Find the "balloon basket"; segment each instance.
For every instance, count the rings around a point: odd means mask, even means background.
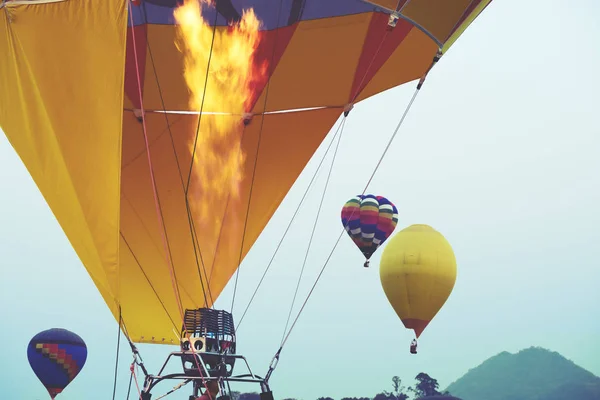
[[[145,379],[142,400],[150,399],[152,389],[163,380],[181,380],[186,383],[193,382],[194,396],[198,396],[200,390],[208,381],[216,380],[220,383],[227,382],[238,382],[259,384],[261,388],[261,400],[269,400],[270,389],[267,380],[253,373],[247,360],[244,356],[235,353],[235,332],[232,315],[226,311],[205,308],[186,310],[184,316],[184,322],[181,333],[181,351],[171,352],[168,356],[157,375],[148,374]],[[179,358],[182,364],[182,372],[162,375],[172,358]],[[247,371],[239,375],[233,375],[236,361],[241,362],[245,365]]]
[[[167,380],[180,380],[186,382],[193,382],[194,386],[194,396],[199,396],[199,389],[203,387],[208,381],[215,380],[222,382],[234,382],[260,384],[262,394],[270,391],[269,385],[265,379],[253,373],[248,362],[244,356],[240,355],[231,355],[224,357],[227,362],[236,359],[243,361],[247,368],[247,373],[238,375],[228,374],[210,374],[207,359],[212,362],[213,358],[220,355],[207,353],[196,354],[196,359],[199,367],[195,369],[196,374],[183,372],[162,375],[172,357],[178,357],[182,359],[187,356],[193,355],[191,351],[180,351],[170,353],[157,375],[150,374],[146,376],[142,393],[142,400],[151,399],[151,392],[158,383]],[[198,373],[201,369],[202,374]]]
[[[207,374],[225,376],[231,376],[235,365],[236,340],[235,331],[232,315],[228,311],[205,308],[186,310],[184,316],[184,322],[181,332],[181,347],[182,353],[181,360],[185,375],[196,376],[200,375],[200,367],[204,368],[202,374]]]

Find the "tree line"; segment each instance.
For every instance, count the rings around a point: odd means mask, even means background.
[[[344,397],[339,400],[408,400],[411,396],[415,399],[428,398],[435,396],[451,396],[449,392],[445,391],[443,393],[438,390],[439,386],[438,381],[427,374],[421,371],[415,378],[415,384],[406,388],[402,383],[401,379],[397,376],[392,376],[392,391],[385,390],[371,398],[367,397]],[[260,395],[255,392],[249,393],[231,392],[232,400],[260,400]],[[330,397],[320,397],[316,400],[336,400]],[[294,398],[286,398],[285,400],[297,400]],[[461,399],[453,398],[457,400]]]

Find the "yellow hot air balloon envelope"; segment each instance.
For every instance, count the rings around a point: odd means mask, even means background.
[[[176,345],[185,310],[214,305],[250,249],[346,107],[384,91],[424,77],[439,53],[445,53],[492,0],[416,0],[412,1],[364,0],[220,0],[216,1],[134,0],[75,1],[71,0],[0,0],[0,105],[0,126],[29,172],[116,320],[122,321],[132,342]]]
[[[418,224],[407,227],[391,238],[382,255],[380,265],[380,278],[383,289],[389,301],[407,329],[413,329],[418,338],[447,300],[454,287],[457,271],[455,255],[450,245],[443,235],[427,225]]]

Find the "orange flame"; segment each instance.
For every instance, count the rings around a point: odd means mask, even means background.
[[[254,55],[259,42],[259,34],[260,22],[251,9],[244,12],[240,22],[224,29],[219,27],[215,28],[206,23],[202,16],[201,3],[211,4],[209,0],[185,0],[184,4],[175,9],[174,16],[178,25],[179,41],[177,46],[184,56],[184,76],[190,92],[189,106],[194,110],[202,109],[204,113],[215,112],[219,115],[203,114],[194,153],[194,142],[197,138],[195,129],[190,144],[190,152],[194,154],[194,179],[198,189],[191,204],[198,208],[196,214],[200,219],[202,226],[212,228],[217,232],[220,228],[225,204],[238,199],[240,192],[240,185],[244,177],[244,165],[246,157],[241,145],[241,137],[243,129],[243,116],[252,99],[253,92],[252,85],[259,75],[265,75],[266,65],[254,68]]]

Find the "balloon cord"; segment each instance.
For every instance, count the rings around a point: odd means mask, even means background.
[[[362,194],[364,195],[383,160],[392,143],[404,121],[418,94],[422,85],[422,82],[420,82],[395,129],[388,143],[364,189]],[[305,300],[291,326],[280,347],[281,349],[288,339],[299,318],[323,273],[343,235],[346,231],[346,225],[338,237],[334,245],[318,275]],[[352,214],[349,218],[349,221],[352,217]]]
[[[231,308],[231,313],[233,314],[242,259],[244,255],[244,246],[246,238],[247,229],[250,212],[251,203],[256,175],[259,154],[265,118],[265,113],[267,110],[267,102],[270,90],[271,83],[271,79],[269,78],[266,83],[264,91],[263,113],[259,129],[253,169],[249,192],[248,201],[244,223],[237,268],[235,274],[235,278]],[[273,46],[269,65],[272,67],[276,54],[279,30],[279,21],[275,30]],[[281,20],[280,16],[283,8],[283,0],[280,0],[277,17],[277,21]]]
[[[282,338],[282,345],[288,327],[300,284],[306,264],[307,260],[318,222],[320,214],[334,165],[346,122],[346,117],[343,117],[340,134],[333,155],[331,164],[328,173],[323,191],[313,226],[311,234],[305,254],[302,266],[295,290],[293,298],[288,315]]]
[[[135,63],[139,97],[141,112],[144,138],[146,151],[149,167],[154,199],[161,236],[165,253],[165,258],[169,267],[170,277],[182,322],[184,318],[183,308],[173,265],[170,256],[170,251],[166,234],[166,227],[164,223],[157,190],[152,161],[150,153],[144,109],[143,104],[143,96],[141,86],[140,69],[137,51],[135,29],[133,18],[133,12],[130,0],[128,4],[131,27],[132,40]],[[194,346],[191,346],[192,354],[194,354],[194,359],[203,383],[208,393],[208,389],[197,358],[195,354]],[[213,31],[213,40],[216,30],[216,22]]]
[[[131,27],[131,32],[136,71],[138,91],[140,103],[143,133],[147,158],[148,162],[154,200],[162,242],[165,253],[165,258],[168,266],[174,292],[182,321],[184,316],[181,300],[175,276],[174,275],[174,269],[169,256],[170,252],[166,237],[164,230],[165,226],[160,206],[151,156],[149,147],[149,143],[143,102],[143,96],[141,86],[140,70],[135,36],[135,27],[133,19],[131,1],[128,2]]]
[[[117,378],[119,359],[120,342],[121,332],[121,325],[122,319],[121,308],[119,305],[119,314],[118,335],[117,339],[116,358],[114,374],[113,393],[112,399],[115,400],[117,383]]]
[[[135,372],[135,362],[131,364],[131,370],[132,376],[135,382],[136,387],[138,392],[138,399],[141,399],[141,393],[138,382],[137,381],[137,376]]]
[[[371,60],[359,84],[356,88],[355,94],[351,97],[351,103],[355,102],[357,98],[364,88],[363,85],[374,62],[380,52],[382,47],[390,32],[388,29],[383,36],[374,54],[371,58]]]
[[[307,188],[282,237],[257,286],[242,315],[237,327],[238,329],[259,289],[282,243],[305,198],[309,191],[315,178],[320,170],[320,168],[330,148],[333,143],[342,124],[346,120],[344,118],[328,147]],[[352,95],[350,104],[353,103],[364,88],[363,85],[374,62],[381,50],[385,41],[389,35],[390,30],[386,30],[386,32],[383,36],[364,73],[359,85],[357,85],[355,93]],[[237,275],[239,272],[239,267],[236,273],[236,288],[237,286]],[[348,113],[344,112],[344,117],[347,117]],[[286,329],[289,322],[289,316],[286,325]]]
[[[127,396],[126,400],[129,400],[133,378],[133,373],[131,373],[130,376],[129,386],[128,389]]]
[[[266,276],[288,232],[310,190],[313,186],[313,183],[321,170],[321,168],[328,154],[340,131],[342,124],[341,121],[324,154],[319,163],[305,191],[280,240],[275,250],[252,295],[237,325],[236,329],[239,330],[241,324]]]

